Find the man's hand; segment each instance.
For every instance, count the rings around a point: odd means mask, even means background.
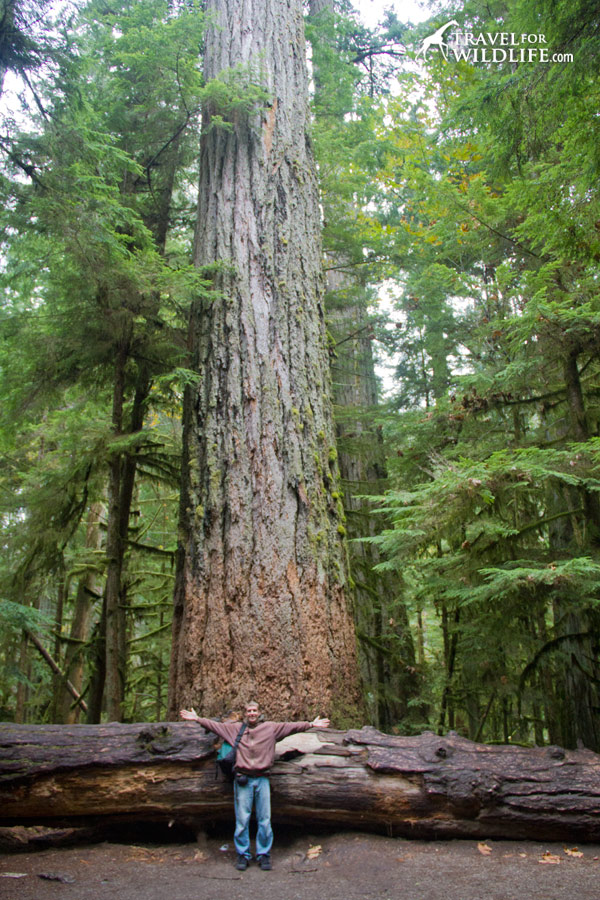
[[[327,718],[322,718],[317,716],[314,720],[310,723],[311,727],[324,728],[329,728],[330,724],[330,720]]]
[[[184,709],[180,710],[180,718],[191,721],[198,721],[200,717],[197,714],[193,708],[189,710]]]

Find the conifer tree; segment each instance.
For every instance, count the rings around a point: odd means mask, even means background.
[[[117,9],[91,3],[81,15],[78,54],[63,63],[58,81],[48,89],[47,110],[38,135],[22,136],[19,153],[31,171],[31,184],[4,182],[13,199],[7,208],[6,280],[12,289],[4,323],[11,340],[8,355],[21,343],[19,366],[3,366],[4,414],[18,436],[28,424],[43,443],[44,452],[60,502],[52,508],[43,503],[40,490],[15,495],[15,505],[27,522],[30,543],[21,561],[12,563],[31,587],[43,572],[56,574],[58,596],[68,600],[59,575],[66,547],[73,548],[89,507],[106,500],[105,545],[101,567],[103,612],[97,625],[101,673],[107,673],[106,706],[110,719],[122,718],[126,672],[128,608],[126,558],[131,539],[130,516],[140,464],[147,477],[174,479],[176,467],[146,426],[151,393],[160,401],[159,382],[183,361],[182,333],[189,286],[201,291],[201,283],[185,260],[182,267],[176,246],[166,251],[166,235],[184,195],[178,195],[183,172],[192,159],[186,133],[199,108],[200,77],[197,64],[203,18],[192,8],[174,16],[166,3],[151,1],[142,4],[123,2]],[[89,716],[98,722],[104,681],[96,677]],[[61,426],[70,437],[72,458],[64,456],[67,446]],[[39,475],[40,466],[31,466],[30,483]],[[62,613],[55,619],[59,634],[64,625]],[[82,588],[95,567],[82,574]],[[75,630],[70,641],[86,639]],[[61,496],[60,483],[69,487]]]
[[[511,736],[598,747],[596,705],[597,590],[595,409],[594,304],[589,286],[598,265],[593,224],[598,198],[589,176],[596,149],[581,135],[582,114],[589,96],[597,93],[597,78],[587,65],[596,39],[593,23],[577,29],[574,21],[553,16],[540,2],[535,17],[547,14],[549,41],[573,41],[581,56],[575,66],[465,66],[432,59],[430,84],[438,105],[438,126],[423,109],[389,130],[387,184],[401,211],[393,223],[399,263],[406,273],[405,326],[432,314],[422,306],[432,298],[432,253],[446,273],[445,302],[465,310],[444,333],[462,347],[462,375],[454,368],[445,391],[434,390],[427,415],[415,407],[398,431],[397,492],[389,497],[397,528],[383,539],[415,583],[415,599],[433,597],[442,623],[444,678],[438,685],[439,728],[459,724],[474,738],[487,732],[507,741]],[[498,24],[478,7],[464,4],[464,24],[468,31],[498,31]],[[511,4],[502,12],[502,30],[526,32],[532,21],[525,10]],[[435,355],[422,329],[417,349],[435,376]]]
[[[337,499],[338,467],[332,420],[325,336],[317,184],[308,129],[308,100],[302,3],[270,0],[250,9],[226,0],[212,0],[206,8],[213,22],[206,39],[205,78],[226,81],[236,69],[263,91],[253,104],[235,110],[216,96],[205,108],[201,141],[200,188],[195,260],[199,266],[216,265],[213,300],[194,305],[190,336],[200,387],[188,390],[186,401],[181,543],[174,617],[170,714],[192,703],[211,716],[256,695],[273,716],[306,716],[326,708],[339,720],[355,712],[359,701],[353,628],[348,608],[344,528]]]
[[[381,93],[385,88],[385,78],[380,74],[377,53],[386,44],[380,33],[370,33],[353,17],[338,15],[333,2],[310,5],[309,34],[312,47],[314,130],[324,222],[324,240],[327,287],[326,299],[337,444],[353,591],[353,608],[359,643],[361,671],[370,721],[383,730],[405,726],[409,702],[416,692],[414,649],[403,602],[401,580],[373,569],[380,560],[376,546],[361,540],[383,528],[383,518],[374,516],[367,495],[386,490],[386,462],[380,422],[380,392],[373,347],[377,325],[383,317],[373,314],[375,295],[372,285],[382,274],[372,246],[368,208],[377,192],[375,177],[378,149],[375,133],[383,108]],[[358,59],[370,60],[368,86],[364,85]]]

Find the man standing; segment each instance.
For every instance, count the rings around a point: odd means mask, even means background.
[[[312,721],[281,723],[260,720],[259,705],[253,701],[245,705],[246,727],[238,744],[235,771],[245,777],[246,781],[242,784],[238,778],[234,778],[234,802],[236,825],[234,839],[237,855],[236,869],[245,870],[253,856],[250,851],[249,826],[253,804],[255,805],[258,828],[256,839],[256,858],[261,870],[271,870],[270,852],[273,840],[271,821],[269,770],[274,760],[276,742],[292,734],[306,731],[313,727],[328,728],[330,719],[317,717]],[[241,727],[240,723],[223,723],[200,717],[193,709],[179,711],[183,719],[196,722],[205,729],[214,733],[233,746]]]

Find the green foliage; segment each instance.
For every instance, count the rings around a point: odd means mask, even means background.
[[[600,735],[593,724],[598,644],[598,424],[597,308],[598,247],[597,140],[584,125],[598,92],[597,67],[590,63],[598,37],[588,9],[579,20],[540,0],[534,4],[504,3],[485,8],[468,3],[446,7],[440,15],[459,20],[467,31],[546,32],[553,47],[573,45],[579,59],[572,65],[468,65],[432,55],[418,91],[411,82],[387,104],[388,120],[379,130],[385,157],[378,176],[386,199],[379,207],[380,226],[396,269],[394,290],[399,320],[394,343],[398,356],[395,414],[386,424],[393,489],[384,497],[381,512],[395,524],[374,540],[387,557],[381,568],[403,573],[415,628],[429,656],[433,725],[459,727],[472,737],[584,743],[597,747]],[[576,691],[569,672],[575,664],[579,679]]]
[[[337,490],[329,503],[340,533],[369,540],[352,545],[359,639],[378,668],[370,683],[370,710],[395,731],[453,727],[476,739],[600,746],[597,720],[600,635],[600,396],[598,276],[600,259],[598,21],[592,0],[465,2],[440,3],[434,26],[454,18],[471,31],[544,32],[552,49],[573,52],[572,64],[468,64],[431,53],[424,68],[398,70],[406,49],[433,30],[431,21],[411,31],[390,13],[374,32],[362,27],[346,2],[308,22],[315,89],[312,136],[319,164],[329,285],[327,304],[339,439],[337,448],[314,448],[351,474],[344,485],[345,520]],[[89,2],[61,38],[24,32],[36,3],[16,3],[16,30],[0,32],[5,60],[25,81],[28,119],[6,116],[5,161],[0,177],[2,235],[0,345],[2,543],[0,704],[3,715],[36,720],[59,718],[51,675],[20,639],[22,629],[38,632],[67,668],[71,650],[83,649],[88,692],[95,644],[100,637],[102,595],[111,561],[105,544],[115,518],[107,503],[107,485],[134,463],[135,475],[126,531],[119,599],[125,622],[126,718],[159,718],[164,714],[181,448],[179,412],[184,390],[197,380],[184,349],[190,300],[210,294],[210,274],[190,267],[196,148],[202,104],[210,126],[227,129],[243,116],[251,130],[272,101],[259,64],[227,71],[207,85],[202,80],[203,4],[161,0]],[[376,336],[394,359],[395,385],[387,416],[378,410],[371,341]],[[84,596],[91,606],[91,629],[82,640],[71,633]],[[395,309],[395,327],[373,306],[383,280]],[[385,491],[389,487],[376,511],[370,491]],[[97,531],[89,523],[91,509],[100,510]]]
[[[50,624],[49,619],[43,614],[39,610],[24,606],[20,603],[16,603],[9,600],[2,600],[0,603],[0,619],[3,631],[6,629],[19,636],[23,630],[30,630],[37,631]]]
[[[207,128],[222,128],[226,130],[232,130],[234,123],[242,117],[250,117],[260,109],[272,103],[272,99],[262,84],[266,78],[257,65],[239,65],[222,71],[219,76],[206,83],[201,93],[202,101],[206,109],[210,111],[210,120]]]
[[[18,138],[19,167],[10,155],[4,173],[3,251],[0,374],[4,460],[0,473],[3,502],[2,530],[6,557],[0,573],[0,589],[9,604],[21,604],[24,617],[35,617],[35,608],[45,609],[54,621],[55,654],[62,666],[72,665],[69,649],[81,643],[91,678],[94,635],[100,628],[102,586],[111,563],[101,534],[114,528],[114,512],[106,504],[108,474],[117,459],[122,474],[133,460],[137,475],[120,589],[133,648],[155,653],[157,692],[129,704],[129,714],[154,717],[164,714],[168,635],[180,452],[179,412],[184,386],[191,379],[185,364],[184,336],[190,299],[206,292],[206,278],[189,264],[193,219],[186,194],[196,177],[192,165],[202,86],[198,56],[204,25],[198,7],[188,5],[175,16],[166,2],[147,0],[111,5],[91,3],[81,12],[76,47],[42,97],[48,113]],[[3,705],[22,718],[56,718],[59,699],[37,661],[24,657],[38,681],[25,678],[21,653],[20,679],[3,688]],[[73,642],[69,635],[86,595],[93,608],[87,638]],[[8,668],[18,672],[19,644],[14,641],[4,647]],[[88,511],[101,508],[98,539],[90,539]],[[17,684],[29,691],[38,684],[29,706],[23,706]]]

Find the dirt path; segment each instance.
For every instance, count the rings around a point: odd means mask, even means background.
[[[273,872],[263,872],[254,865],[242,874],[235,870],[232,842],[210,838],[205,844],[138,845],[107,843],[0,856],[0,899],[5,900],[187,900],[310,900],[318,896],[319,900],[600,900],[600,845],[584,845],[576,851],[571,845],[492,841],[480,845],[472,841],[428,842],[403,840],[371,835],[346,833],[326,836],[280,837],[273,853]],[[63,880],[40,879],[42,874]]]

